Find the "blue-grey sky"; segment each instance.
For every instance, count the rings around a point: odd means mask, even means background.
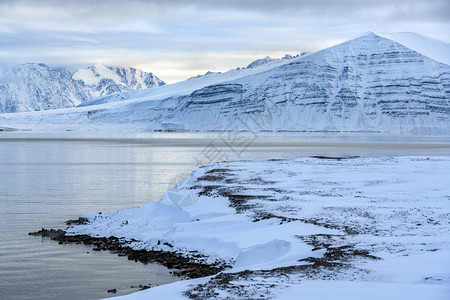
[[[289,0],[204,0],[192,1],[170,0],[110,0],[75,0],[0,0],[0,63],[44,62],[53,65],[65,65],[84,66],[97,63],[120,66],[134,66],[154,73],[169,84],[208,71],[223,71],[240,66],[244,66],[253,60],[265,56],[280,57],[287,53],[296,54],[305,51],[314,51],[349,39],[368,31],[384,33],[410,31],[450,42],[450,0],[328,0],[301,1]]]

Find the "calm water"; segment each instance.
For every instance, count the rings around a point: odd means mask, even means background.
[[[144,284],[158,285],[179,280],[171,276],[170,271],[159,265],[144,265],[104,252],[96,252],[83,245],[59,245],[51,240],[28,236],[28,232],[43,228],[65,228],[65,221],[95,211],[110,211],[127,208],[136,208],[149,201],[157,201],[176,179],[181,179],[198,165],[217,161],[241,159],[250,160],[276,158],[291,158],[316,154],[394,155],[399,154],[450,155],[450,141],[446,138],[403,138],[359,135],[353,136],[284,134],[283,139],[269,135],[255,137],[250,134],[245,136],[193,134],[101,135],[73,134],[69,135],[8,133],[1,133],[0,141],[0,299],[93,299],[114,296],[106,291],[114,288],[118,290],[117,295],[130,293],[137,290],[129,287]]]

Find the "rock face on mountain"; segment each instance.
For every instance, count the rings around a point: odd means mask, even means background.
[[[147,73],[133,68],[116,68],[99,65],[73,72],[66,68],[51,68],[44,64],[29,63],[25,64],[8,65],[0,68],[0,113],[21,112],[73,107],[83,102],[99,96],[122,92],[128,90],[143,89],[166,84],[151,73]]]

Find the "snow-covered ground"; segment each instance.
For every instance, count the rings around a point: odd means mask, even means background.
[[[253,162],[244,161],[219,163],[200,167],[188,178],[166,193],[159,202],[146,204],[138,209],[87,215],[91,223],[75,226],[68,230],[69,234],[85,234],[108,237],[112,235],[130,240],[133,247],[178,252],[204,262],[223,262],[233,267],[213,276],[169,284],[122,297],[122,299],[227,299],[231,298],[244,299],[301,299],[450,299],[450,168],[450,156],[399,157],[354,157],[346,159],[307,158]]]

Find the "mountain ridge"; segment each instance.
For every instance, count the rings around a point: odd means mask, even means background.
[[[126,101],[76,109],[66,110],[66,119],[58,125],[78,130],[85,125],[101,130],[128,131],[177,130],[198,131],[318,131],[403,133],[418,134],[450,134],[450,112],[450,66],[435,61],[390,39],[370,33],[358,38],[278,64],[274,67],[255,70],[234,71],[150,90],[124,93]],[[46,122],[50,119],[59,119],[56,115],[46,114],[34,117]],[[89,118],[80,119],[88,110],[92,112]],[[40,123],[40,128],[46,127]]]

